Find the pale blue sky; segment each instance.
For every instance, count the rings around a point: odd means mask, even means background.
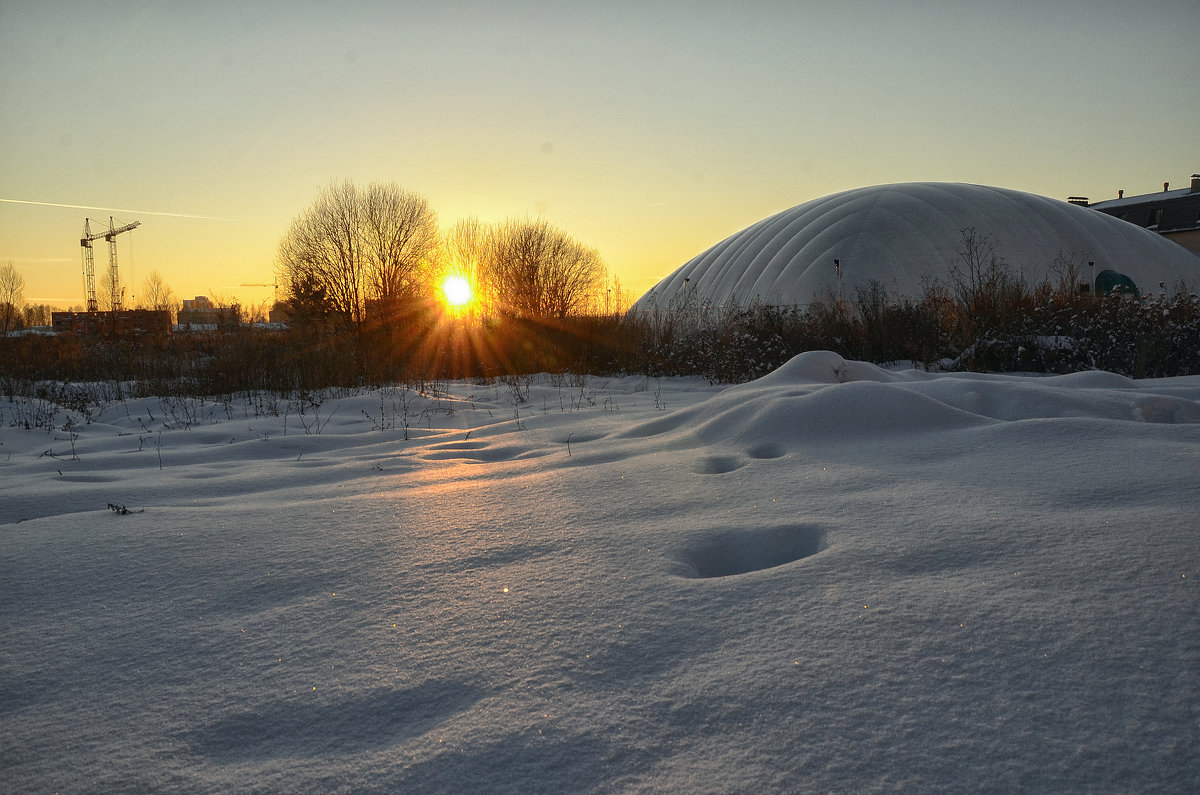
[[[738,2],[485,3],[251,2],[0,2],[0,198],[142,211],[116,215],[144,223],[121,249],[136,282],[157,268],[181,297],[217,292],[255,302],[270,295],[238,284],[271,281],[276,244],[289,222],[330,180],[391,181],[429,197],[445,226],[472,213],[487,221],[538,213],[600,251],[611,271],[638,294],[691,256],[766,215],[838,190],[892,181],[943,180],[999,185],[1057,197],[1149,192],[1200,171],[1200,4],[1193,2]],[[0,261],[11,259],[27,279],[26,298],[81,303],[78,234],[85,216],[106,218],[109,212],[0,202]],[[213,216],[231,220],[182,219],[149,212]]]

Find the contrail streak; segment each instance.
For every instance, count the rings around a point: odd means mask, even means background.
[[[220,221],[229,221],[234,220],[229,218],[201,215],[140,210],[57,203],[23,200],[4,198],[0,198],[0,202],[29,205],[91,210],[100,210],[114,213],[165,216],[170,217]]]

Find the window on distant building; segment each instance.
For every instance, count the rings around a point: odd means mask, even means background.
[[[1150,219],[1147,227],[1157,227],[1161,221],[1162,215],[1162,208],[1156,208],[1150,211]]]

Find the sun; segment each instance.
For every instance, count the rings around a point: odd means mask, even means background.
[[[441,288],[444,300],[451,309],[460,309],[466,306],[471,300],[471,289],[469,281],[464,277],[457,275],[449,275],[442,282]]]

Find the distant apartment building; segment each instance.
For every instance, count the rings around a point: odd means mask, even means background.
[[[1200,174],[1191,174],[1189,187],[1171,190],[1169,182],[1164,182],[1162,192],[1125,197],[1124,191],[1118,191],[1118,198],[1091,203],[1084,197],[1071,197],[1067,201],[1087,207],[1155,232],[1193,251],[1200,253]]]
[[[182,301],[182,307],[177,316],[177,325],[187,327],[209,327],[236,326],[240,321],[240,307],[235,304],[226,308],[215,305],[207,296],[197,296],[193,299],[186,299]]]

